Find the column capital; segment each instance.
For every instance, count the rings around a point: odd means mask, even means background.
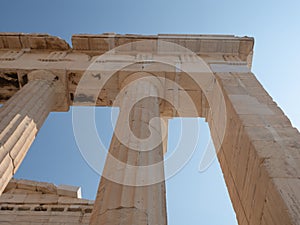
[[[43,81],[48,81],[50,85],[53,85],[55,93],[55,103],[53,107],[52,111],[68,111],[69,109],[70,102],[68,92],[68,87],[67,82],[66,73],[62,72],[53,72],[49,70],[34,70],[28,74],[28,81],[40,80]]]
[[[48,70],[35,70],[31,72],[28,75],[28,79],[29,81],[38,80],[46,80],[52,82],[56,82],[54,81],[59,79],[59,77],[55,75],[55,74]]]

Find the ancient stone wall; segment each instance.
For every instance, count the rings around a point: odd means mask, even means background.
[[[17,180],[13,179],[8,185],[3,193],[0,197],[0,224],[3,225],[56,225],[88,225],[93,206],[93,201],[78,198],[80,195],[80,189],[76,187],[62,185],[58,187],[49,183],[29,181],[27,180]]]

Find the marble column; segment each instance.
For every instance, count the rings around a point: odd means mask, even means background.
[[[162,131],[161,127],[158,92],[161,87],[158,79],[151,75],[143,73],[138,73],[123,82],[123,85],[129,85],[124,87],[124,95],[120,102],[120,112],[102,176],[99,187],[90,223],[92,225],[167,225],[164,173],[163,160],[163,154]]]
[[[36,136],[38,131],[53,107],[55,103],[55,92],[54,84],[56,81],[55,76],[51,73],[47,71],[34,71],[30,77],[30,81],[23,87],[0,108],[0,195],[12,177],[16,172]],[[45,79],[41,79],[41,77],[45,77]]]

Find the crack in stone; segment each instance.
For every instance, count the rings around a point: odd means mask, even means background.
[[[12,165],[13,165],[12,176],[14,175],[15,168],[16,168],[15,164],[14,159],[12,156],[10,151],[8,152],[10,159],[11,157]]]

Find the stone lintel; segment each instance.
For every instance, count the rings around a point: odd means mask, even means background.
[[[231,35],[199,35],[177,34],[142,35],[105,33],[103,34],[77,34],[72,36],[72,42],[73,50],[77,51],[94,53],[99,52],[106,52],[122,45],[131,43],[132,42],[149,40],[150,41],[164,41],[178,44],[188,49],[197,54],[214,54],[218,53],[229,54],[238,54],[246,61],[248,56],[252,54],[254,43],[254,38],[250,37],[239,37]],[[149,47],[142,49],[146,52],[156,52],[158,48],[157,42],[153,42],[154,46],[150,48]],[[140,51],[136,49],[128,49],[129,51]]]
[[[70,47],[66,41],[58,37],[49,35],[47,34],[37,34],[31,33],[33,34],[17,33],[0,33],[0,49],[29,49],[50,50],[68,50],[71,48]]]
[[[103,59],[99,56],[114,48],[126,44],[130,47],[133,42],[138,41],[164,41],[177,44],[190,50],[202,58],[210,67],[213,72],[250,72],[250,69],[252,60],[253,38],[245,37],[236,37],[232,35],[199,35],[177,34],[139,35],[107,33],[97,35],[93,34],[87,34],[73,35],[72,40],[73,48],[70,48],[66,42],[56,37],[43,34],[0,33],[0,103],[4,103],[30,80],[28,74],[35,70],[45,70],[50,71],[58,77],[62,86],[59,90],[61,103],[57,103],[52,111],[67,111],[72,104],[75,97],[75,91],[82,76],[91,64],[98,65],[103,65],[101,71],[91,71],[92,76],[102,79],[103,74],[109,74],[117,68],[121,68],[125,65],[129,65],[110,80],[103,88],[96,103],[97,106],[111,106],[120,90],[119,82],[128,74],[139,71],[144,71],[174,80],[176,76],[180,77],[177,82],[184,88],[188,87],[188,91],[198,92],[201,97],[201,91],[192,84],[188,78],[184,78],[184,73],[177,71],[171,66],[160,65],[154,66],[154,62],[160,62],[170,58],[174,62],[180,62],[180,68],[192,68],[197,56],[193,55],[186,55],[173,51],[166,51],[165,55],[157,48],[164,49],[164,46],[156,42],[153,42],[153,46],[143,45],[136,47],[127,48],[128,52],[116,51],[116,54],[108,55]],[[82,105],[94,105],[94,102],[82,102]],[[163,112],[173,111],[164,108]],[[174,116],[168,113],[163,116]],[[187,116],[199,116],[195,115],[187,114]],[[91,99],[87,95],[85,99]],[[174,93],[165,93],[168,95]]]

